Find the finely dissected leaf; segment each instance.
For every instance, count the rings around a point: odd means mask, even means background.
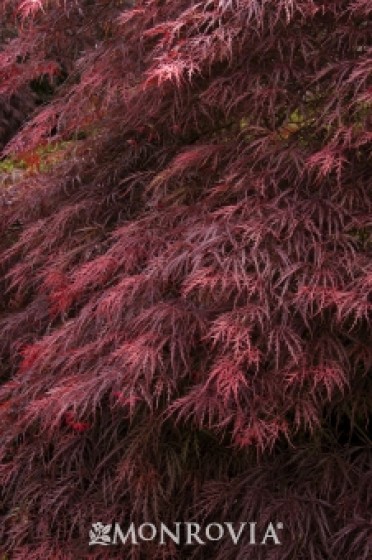
[[[108,545],[111,524],[139,523],[279,521],[285,524],[281,546],[251,546],[246,533],[237,548],[227,539],[194,548],[151,542],[109,549],[109,558],[227,560],[364,559],[371,557],[371,441],[368,430],[372,403],[372,334],[371,29],[369,0],[174,0],[30,2],[1,0],[0,38],[0,140],[2,159],[0,242],[0,421],[1,551],[18,560],[107,558],[87,542],[99,538]]]

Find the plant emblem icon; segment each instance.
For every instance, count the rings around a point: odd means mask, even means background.
[[[108,546],[111,542],[111,538],[109,534],[111,530],[112,524],[105,525],[100,522],[92,523],[92,528],[89,532],[90,542],[89,540],[89,545],[97,545]]]

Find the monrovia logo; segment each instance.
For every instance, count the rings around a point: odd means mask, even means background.
[[[206,545],[208,541],[218,541],[224,538],[228,538],[237,546],[245,531],[248,535],[250,545],[281,545],[278,531],[283,529],[283,522],[271,523],[260,529],[257,528],[257,522],[238,522],[210,523],[203,528],[200,524],[193,522],[174,522],[172,528],[163,523],[157,525],[147,522],[136,527],[132,522],[124,531],[118,523],[105,525],[100,522],[93,523],[89,534],[90,540],[88,545],[99,545],[103,546],[125,544],[139,545],[143,541],[157,541],[159,545],[164,545],[171,539],[175,544],[198,545]]]
[[[92,524],[92,528],[89,532],[90,541],[89,544],[90,545],[98,544],[106,546],[111,544],[111,538],[109,535],[112,525],[110,524],[104,526],[101,522],[97,522]]]

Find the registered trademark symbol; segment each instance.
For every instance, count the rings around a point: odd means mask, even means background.
[[[283,529],[283,523],[281,522],[279,522],[276,524],[277,528],[278,529]]]

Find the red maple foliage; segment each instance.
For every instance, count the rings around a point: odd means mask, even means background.
[[[4,155],[21,153],[49,141],[74,140],[62,163],[19,184],[16,202],[2,210],[0,250],[1,328],[0,446],[1,534],[4,552],[15,560],[106,558],[101,550],[88,550],[88,528],[95,520],[141,522],[280,520],[284,525],[282,546],[251,546],[246,536],[237,548],[225,540],[192,549],[151,544],[110,550],[109,558],[155,559],[366,559],[371,556],[371,442],[367,433],[372,401],[372,276],[371,85],[372,57],[370,0],[181,0],[13,2],[0,2],[4,15],[17,24],[17,33],[0,51],[1,93],[10,94],[40,77],[52,84],[53,92],[5,147]]]

